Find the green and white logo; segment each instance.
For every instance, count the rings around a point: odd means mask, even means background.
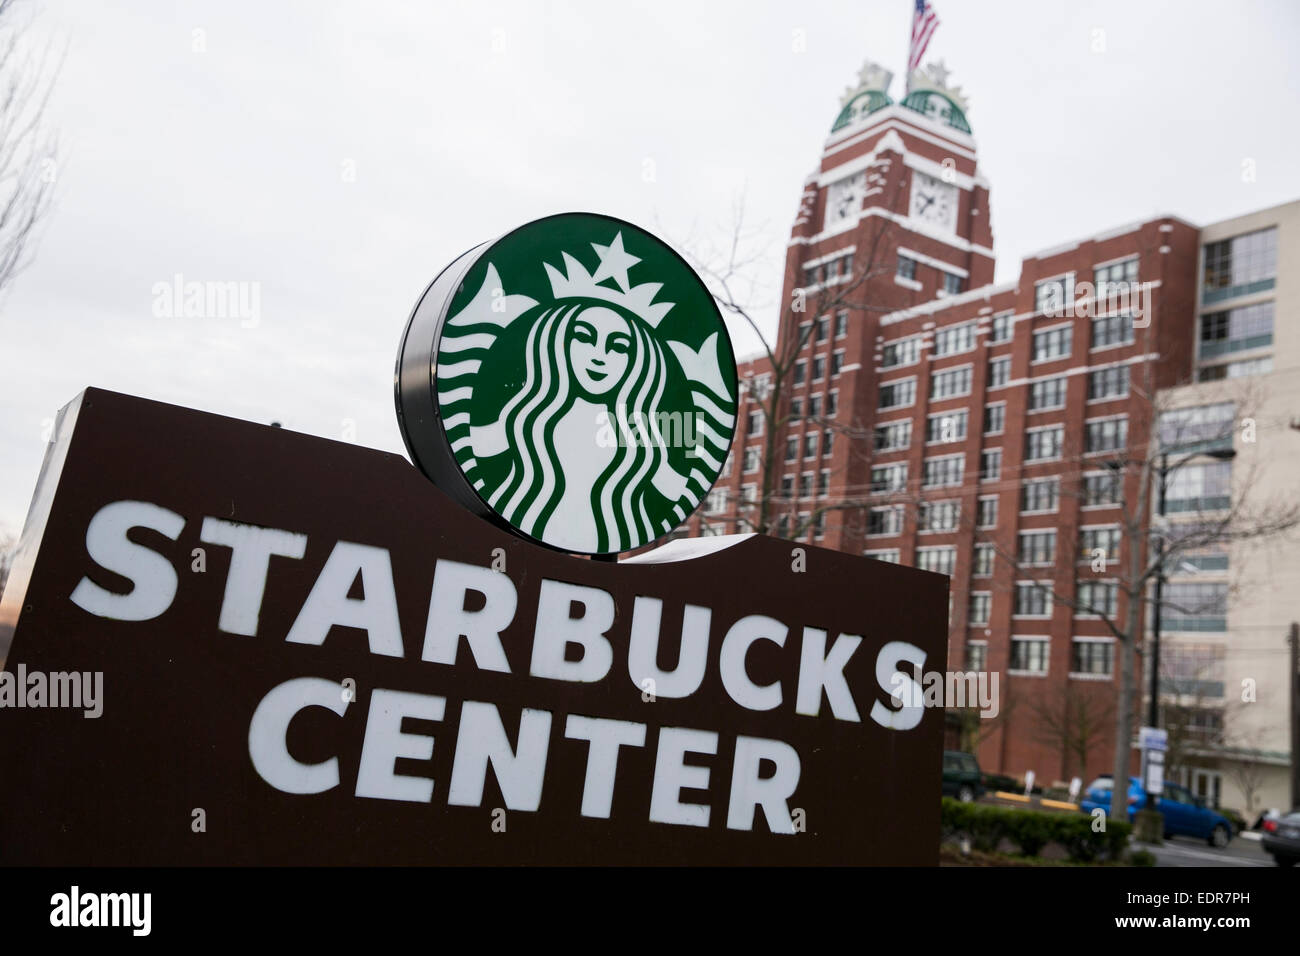
[[[564,214],[525,225],[479,251],[451,297],[434,344],[433,383],[443,434],[461,475],[487,507],[519,532],[553,547],[579,553],[612,554],[652,543],[682,522],[708,492],[727,458],[735,426],[737,373],[730,340],[712,298],[689,266],[659,239],[628,223],[595,214]]]

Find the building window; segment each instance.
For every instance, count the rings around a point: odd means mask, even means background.
[[[1023,531],[1019,533],[1018,564],[1030,566],[1049,566],[1055,563],[1056,530],[1045,530]]]
[[[824,316],[817,319],[815,326],[815,334],[814,338],[816,343],[821,343],[826,341],[828,334],[828,318]]]
[[[832,376],[840,375],[843,365],[844,353],[841,349],[832,353],[830,357],[830,371]]]
[[[1115,315],[1093,318],[1091,322],[1091,348],[1095,350],[1131,344],[1134,340],[1133,320],[1131,313],[1121,313]]]
[[[1231,353],[1270,346],[1273,342],[1274,320],[1274,303],[1270,301],[1205,315],[1200,317],[1200,358],[1207,359]]]
[[[1035,284],[1035,310],[1049,316],[1063,315],[1073,296],[1074,286],[1074,274],[1041,281]]]
[[[917,261],[899,253],[896,276],[908,280],[915,281],[916,275]]]
[[[817,454],[818,433],[814,432],[804,435],[804,459],[810,459],[815,458]]]
[[[1163,648],[1160,687],[1161,694],[1174,694],[1199,698],[1220,698],[1225,695],[1224,668],[1225,647],[1220,644],[1193,644],[1177,641]]]
[[[839,339],[847,335],[848,314],[847,310],[842,309],[837,311],[835,319],[835,338]]]
[[[870,491],[875,492],[890,492],[902,490],[906,487],[907,479],[907,463],[895,463],[881,466],[873,466],[871,472],[871,484]]]
[[[909,447],[912,428],[912,420],[905,420],[876,426],[873,431],[873,449],[877,451],[891,451],[903,449]]]
[[[800,474],[799,483],[799,498],[808,498],[812,496],[813,476],[813,472],[804,472]]]
[[[747,432],[750,437],[757,437],[763,435],[763,415],[761,411],[751,411],[747,417]]]
[[[827,495],[829,488],[829,482],[830,474],[829,470],[823,469],[818,473],[818,493],[821,497]]]
[[[1088,400],[1093,401],[1124,397],[1129,394],[1130,382],[1130,367],[1125,365],[1106,368],[1093,371],[1088,374]]]
[[[964,466],[964,455],[950,455],[933,458],[925,459],[923,463],[923,486],[928,488],[937,487],[959,486],[962,482]]]
[[[1030,638],[1013,636],[1011,642],[1009,670],[1027,674],[1044,674],[1048,673],[1049,640],[1045,638]]]
[[[949,546],[945,547],[936,547],[918,548],[916,552],[916,567],[922,569],[951,576],[955,567],[956,551],[955,547]]]
[[[1067,357],[1071,354],[1072,326],[1058,326],[1054,328],[1033,332],[1033,362],[1039,362],[1061,359]]]
[[[818,511],[813,519],[812,524],[813,533],[815,538],[822,538],[825,533],[825,519],[826,515],[825,511]]]
[[[803,384],[806,379],[806,367],[807,363],[803,360],[800,360],[795,363],[793,371],[793,385],[797,386]]]
[[[1164,412],[1160,416],[1158,426],[1158,440],[1161,451],[1188,453],[1199,451],[1224,450],[1233,448],[1235,407],[1232,402],[1178,409]]]
[[[1125,448],[1127,435],[1127,417],[1116,417],[1085,422],[1085,453],[1091,454],[1118,451]]]
[[[982,626],[987,625],[990,619],[991,601],[991,592],[971,592],[969,602],[968,624],[974,626]]]
[[[820,395],[814,395],[809,398],[809,417],[815,419],[821,417],[821,403],[822,399]]]
[[[988,344],[1000,344],[1011,340],[1013,333],[1014,313],[1009,313],[993,316]]]
[[[971,389],[971,367],[967,365],[934,373],[931,378],[930,400],[935,400],[968,395]]]
[[[724,462],[723,468],[719,476],[720,479],[725,479],[730,477],[732,473],[734,455],[734,451],[729,452]]]
[[[789,499],[794,496],[794,484],[795,480],[793,475],[786,474],[781,478],[781,493],[784,498]]]
[[[1116,293],[1129,290],[1138,281],[1138,259],[1134,257],[1121,261],[1094,268],[1094,278],[1095,294],[1098,299],[1105,299]]]
[[[881,549],[877,550],[868,550],[863,553],[866,557],[881,561],[888,563],[896,564],[900,564],[900,551],[897,549]]]
[[[1045,513],[1056,512],[1058,508],[1060,481],[1058,476],[1049,478],[1028,480],[1022,485],[1021,494],[1021,513]]]
[[[998,480],[1000,477],[1003,453],[1001,448],[983,450],[980,454],[980,460],[979,481],[985,481]]]
[[[1204,258],[1203,302],[1210,303],[1271,288],[1277,269],[1277,227],[1267,229],[1204,245]]]
[[[1216,381],[1246,376],[1267,374],[1273,370],[1273,360],[1271,356],[1257,358],[1204,367],[1198,370],[1197,380],[1201,382]]]
[[[955,500],[934,502],[921,502],[918,509],[919,530],[927,532],[947,532],[957,530],[960,523],[960,503]]]
[[[813,382],[824,380],[826,367],[826,359],[822,356],[818,356],[813,359]]]
[[[1011,358],[1007,356],[990,360],[988,364],[988,388],[994,388],[1007,385],[1010,379]]]
[[[998,498],[994,496],[986,496],[978,499],[977,526],[982,529],[987,529],[995,527],[997,523],[998,505]]]
[[[798,437],[791,437],[787,439],[785,457],[785,462],[791,462],[797,460],[798,456]]]
[[[970,351],[974,348],[976,323],[972,322],[962,323],[935,331],[933,356],[940,357]]]
[[[894,535],[901,533],[903,521],[903,505],[890,505],[870,508],[867,517],[867,534],[871,536]]]
[[[803,399],[800,397],[793,397],[790,402],[791,418],[798,419],[803,417]]]
[[[1030,385],[1028,410],[1032,412],[1065,407],[1066,401],[1067,382],[1064,376],[1035,382]]]
[[[982,672],[987,670],[987,643],[983,641],[971,641],[966,644],[966,667],[968,671]]]
[[[919,361],[921,340],[919,336],[909,338],[883,345],[881,362],[882,368],[891,368],[912,365]]]
[[[1231,502],[1231,462],[1209,462],[1185,464],[1173,471],[1166,483],[1165,513],[1178,513],[1223,510],[1229,507]]]
[[[1119,477],[1115,472],[1086,473],[1083,478],[1082,497],[1082,507],[1090,507],[1112,506],[1119,503],[1120,482]]]
[[[1170,631],[1222,632],[1226,629],[1228,583],[1170,582],[1165,587],[1162,605],[1162,623]]]
[[[1120,529],[1116,526],[1082,528],[1079,535],[1079,558],[1081,562],[1090,562],[1100,557],[1107,566],[1119,560],[1121,536]]]
[[[927,415],[926,443],[947,443],[961,441],[967,437],[968,427],[968,410],[963,409],[949,412]]]
[[[1114,643],[1112,638],[1074,638],[1072,642],[1071,669],[1071,676],[1097,678],[1113,676],[1114,654]]]
[[[747,506],[751,506],[757,503],[757,488],[755,484],[746,484],[741,486],[741,503]]]
[[[1077,581],[1075,617],[1103,617],[1113,619],[1117,616],[1119,587],[1116,582],[1090,580]]]
[[[1017,582],[1015,586],[1015,604],[1014,615],[1018,617],[1050,617],[1050,592],[1047,586],[1036,582]]]
[[[878,409],[882,410],[908,406],[914,404],[916,393],[916,381],[913,377],[905,380],[880,385]]]
[[[1005,426],[1005,418],[1006,406],[1004,402],[985,406],[983,431],[985,435],[995,435],[1003,433]]]
[[[943,272],[943,291],[947,294],[953,295],[962,292],[963,280],[960,276],[951,273]]]
[[[828,428],[823,431],[822,450],[822,456],[830,456],[833,449],[833,443],[834,433],[832,429]]]
[[[744,456],[743,469],[744,473],[752,473],[759,469],[761,457],[761,449],[757,446],[753,447],[747,447],[744,452]]]
[[[1025,461],[1030,462],[1056,460],[1061,457],[1063,442],[1063,426],[1056,425],[1043,428],[1029,429],[1026,434]]]
[[[973,554],[973,567],[972,574],[976,577],[990,577],[993,572],[995,557],[995,546],[990,543],[979,543],[974,545]]]
[[[838,410],[838,390],[831,390],[827,396],[827,409],[826,413],[827,417],[832,418],[836,417]]]
[[[711,492],[706,496],[704,504],[704,512],[707,514],[718,514],[726,509],[727,497],[727,491],[724,489],[718,489]]]

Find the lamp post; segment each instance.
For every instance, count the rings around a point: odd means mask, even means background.
[[[1163,532],[1158,532],[1156,536],[1156,564],[1155,595],[1152,626],[1152,646],[1150,680],[1150,696],[1148,714],[1148,727],[1159,728],[1159,674],[1163,595],[1165,580],[1165,542]],[[1168,474],[1202,454],[1220,461],[1230,461],[1237,455],[1232,447],[1190,454],[1175,463],[1171,469],[1168,460],[1168,452],[1162,452],[1159,459],[1158,478],[1157,517],[1163,519],[1165,515]],[[1143,783],[1146,793],[1145,810],[1156,811],[1156,798],[1144,778]]]

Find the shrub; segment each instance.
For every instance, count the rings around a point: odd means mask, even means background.
[[[1151,851],[1144,849],[1140,849],[1131,852],[1128,857],[1129,864],[1133,866],[1152,867],[1156,865],[1156,857]]]
[[[1049,843],[1063,847],[1071,860],[1079,862],[1116,861],[1123,859],[1131,829],[1127,822],[1107,820],[1105,831],[1093,832],[1091,815],[1048,812],[964,803],[944,797],[941,812],[941,829],[945,839],[964,834],[978,851],[995,851],[1003,839],[1014,842],[1024,856],[1038,856]]]

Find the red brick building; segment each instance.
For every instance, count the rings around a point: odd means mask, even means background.
[[[1104,623],[1053,602],[1034,582],[1051,581],[1056,592],[1080,588],[1124,614],[1112,577],[1086,558],[1103,548],[1109,569],[1128,555],[1115,520],[1117,495],[1136,495],[1135,476],[1123,488],[1105,463],[1148,443],[1151,405],[1143,396],[1185,381],[1194,363],[1199,230],[1173,215],[1132,223],[1028,257],[1016,282],[995,285],[989,183],[982,177],[962,95],[936,66],[915,75],[902,102],[889,99],[890,74],[869,64],[844,99],[816,172],[805,182],[787,251],[783,301],[810,303],[783,314],[777,342],[798,352],[780,391],[781,410],[769,504],[770,532],[951,575],[949,668],[1000,672],[1003,716],[985,727],[978,751],[983,768],[1018,775],[1031,768],[1046,781],[1110,771],[1114,723],[1098,735],[1083,767],[1044,728],[1063,701],[1080,696],[1113,701],[1118,669]],[[731,462],[690,528],[699,535],[754,530],[763,484],[764,422],[753,395],[773,378],[767,358],[742,363],[741,378],[752,385],[743,397]],[[838,301],[836,287],[853,290]]]

